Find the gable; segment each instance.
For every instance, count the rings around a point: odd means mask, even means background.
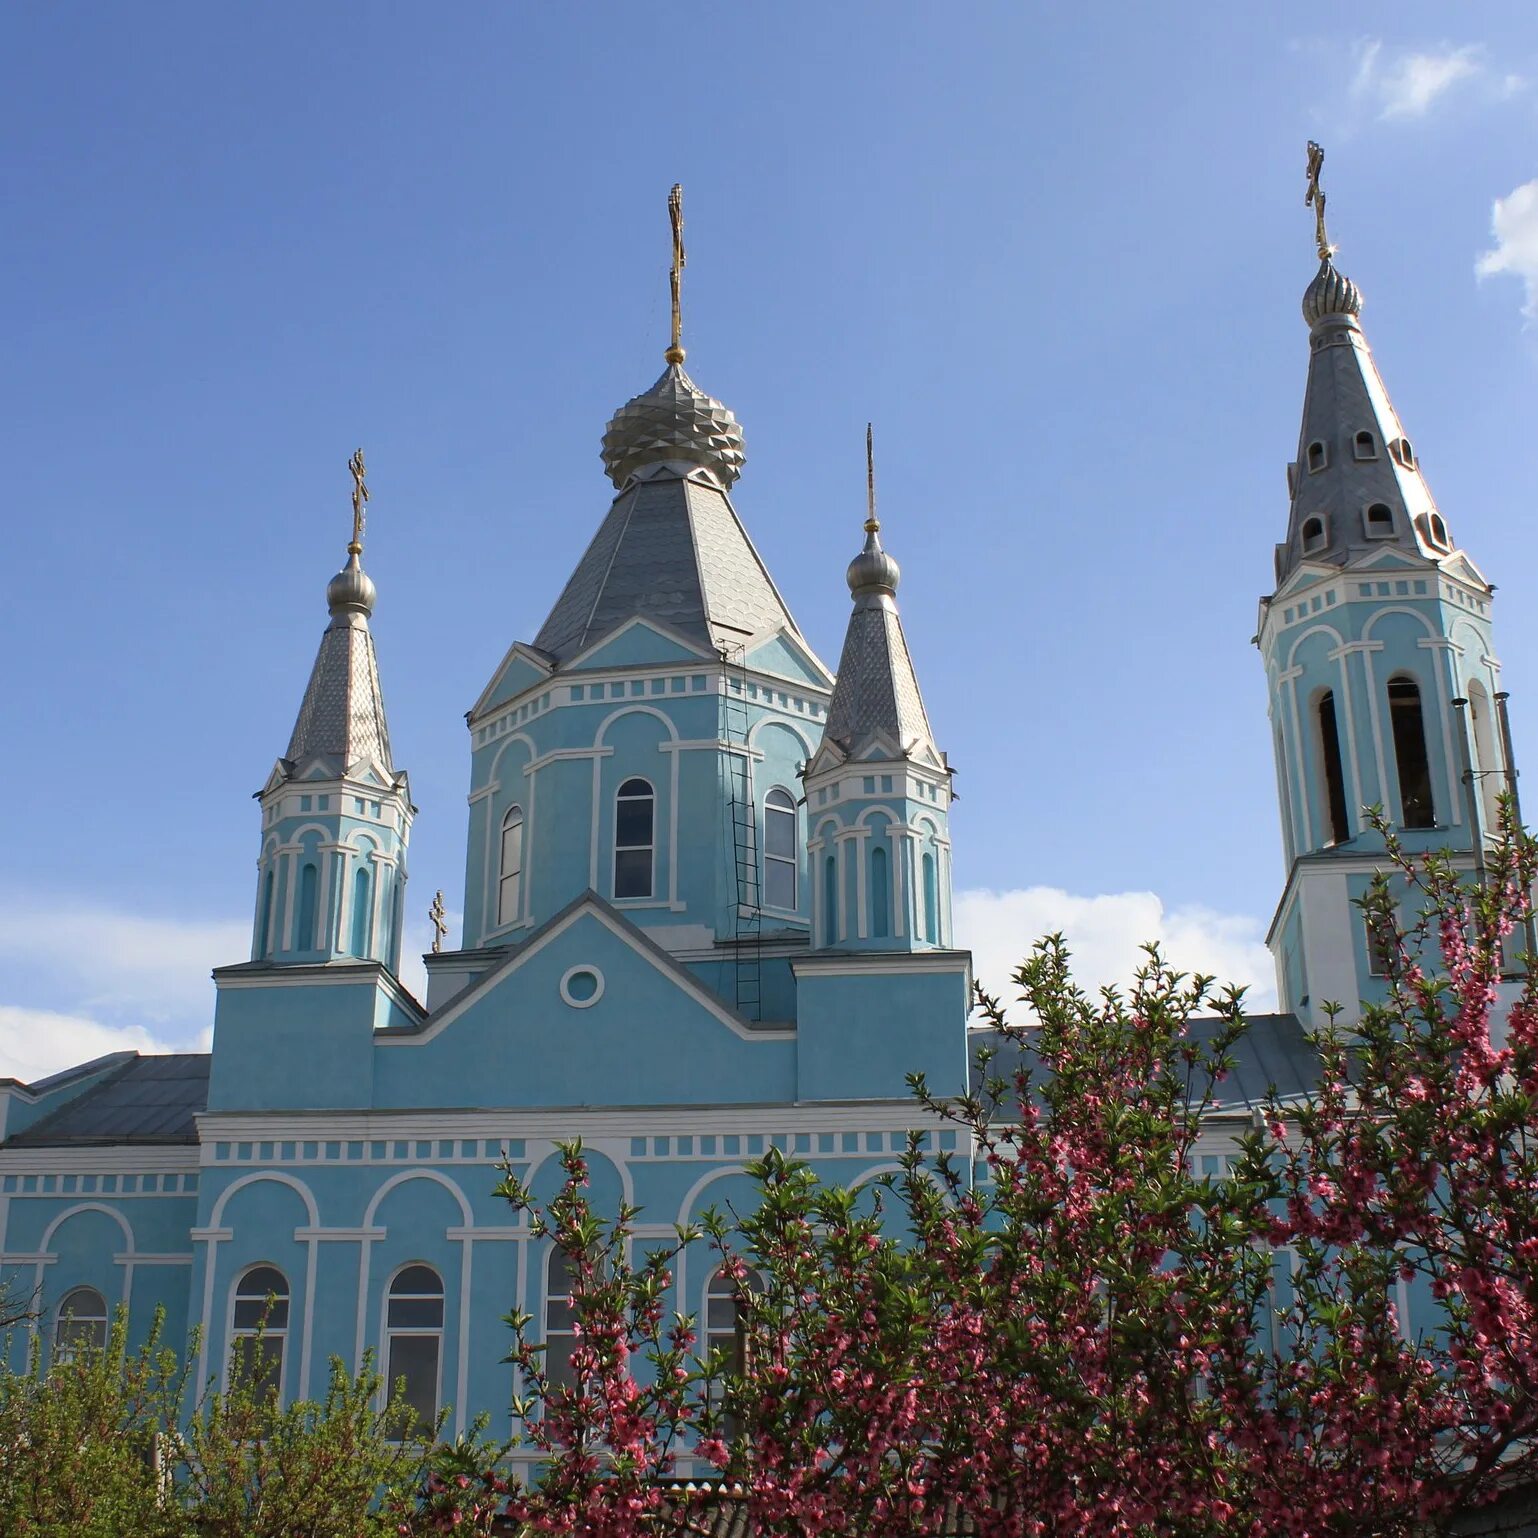
[[[675,663],[694,663],[714,657],[666,626],[644,617],[633,617],[566,664],[565,671],[595,670],[636,665],[654,666]]]
[[[752,1027],[610,907],[590,895],[559,916],[498,967],[445,1006],[418,1031],[376,1036],[375,1105],[573,1106],[760,1102],[794,1098],[794,1034]]]
[[[760,644],[750,646],[745,657],[745,666],[749,669],[791,679],[823,688],[831,688],[834,678],[809,649],[784,632],[779,632]]]
[[[542,660],[539,653],[520,642],[514,644],[502,660],[485,689],[469,713],[472,722],[487,710],[507,701],[550,676],[550,668]]]
[[[1424,570],[1426,564],[1423,560],[1391,547],[1385,547],[1376,550],[1352,563],[1352,570],[1383,567],[1406,569]]]

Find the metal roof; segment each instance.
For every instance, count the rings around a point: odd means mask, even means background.
[[[709,650],[782,628],[799,637],[799,630],[724,490],[665,467],[655,467],[650,476],[634,478],[613,504],[534,641],[534,646],[564,663],[634,616],[656,619]]]
[[[1234,1069],[1217,1088],[1217,1109],[1230,1111],[1258,1106],[1271,1091],[1286,1099],[1310,1092],[1317,1083],[1318,1059],[1301,1023],[1293,1014],[1261,1014],[1248,1017],[1249,1028],[1233,1050]],[[1038,1068],[1029,1047],[986,1027],[968,1033],[974,1088],[978,1080],[975,1061],[977,1049],[990,1045],[997,1051],[988,1068],[989,1074],[1009,1079],[1019,1066]],[[1199,1017],[1190,1022],[1192,1039],[1199,1043],[1210,1043],[1223,1023],[1216,1017]]]
[[[338,773],[360,759],[370,759],[392,773],[394,769],[372,637],[365,615],[354,608],[336,612],[322,639],[285,757],[294,765],[318,757],[328,758]]]
[[[6,1141],[4,1147],[81,1146],[112,1144],[171,1144],[196,1142],[195,1115],[207,1107],[210,1053],[134,1055],[114,1074]]]

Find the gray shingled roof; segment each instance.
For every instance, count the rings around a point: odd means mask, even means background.
[[[616,499],[533,643],[563,663],[636,615],[658,620],[713,651],[720,642],[783,628],[798,636],[800,632],[724,491],[665,470],[655,478],[634,481]]]
[[[323,636],[285,758],[296,764],[319,756],[329,759],[337,773],[359,759],[372,759],[393,773],[393,764],[372,636],[365,616],[353,610],[336,613]]]
[[[917,745],[933,758],[938,757],[894,598],[887,593],[867,591],[857,594],[839,663],[823,739],[835,743],[846,756],[858,756],[866,745],[880,735],[903,753]]]
[[[1436,511],[1435,501],[1419,469],[1407,467],[1390,453],[1389,444],[1404,440],[1404,431],[1360,325],[1353,313],[1326,312],[1310,332],[1311,349],[1287,539],[1278,552],[1277,579],[1282,581],[1304,558],[1301,527],[1315,514],[1324,519],[1325,541],[1309,553],[1309,559],[1341,561],[1354,553],[1386,546],[1435,560],[1441,554],[1418,539],[1413,519]],[[1364,518],[1366,507],[1381,503],[1395,514],[1392,538],[1368,538]],[[1358,458],[1355,434],[1364,430],[1373,434],[1373,458]],[[1324,464],[1311,470],[1308,447],[1316,442],[1324,445]]]
[[[1318,1057],[1308,1042],[1303,1025],[1292,1013],[1250,1015],[1248,1031],[1233,1052],[1236,1067],[1218,1088],[1220,1109],[1241,1109],[1260,1104],[1272,1088],[1283,1097],[1297,1097],[1311,1090],[1317,1082]],[[973,1061],[972,1076],[977,1085],[976,1050],[988,1045],[997,1049],[987,1072],[1009,1079],[1023,1060],[1029,1067],[1033,1062],[1030,1050],[990,1029],[969,1031],[969,1051]],[[1221,1024],[1216,1017],[1202,1017],[1191,1021],[1192,1037],[1199,1042],[1210,1042]]]
[[[4,1142],[5,1147],[75,1146],[118,1144],[172,1144],[196,1142],[195,1115],[207,1107],[210,1055],[206,1053],[136,1055],[103,1082]]]

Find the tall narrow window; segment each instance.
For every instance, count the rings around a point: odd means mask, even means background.
[[[501,834],[498,887],[497,922],[499,926],[513,923],[518,916],[520,906],[524,837],[524,815],[521,808],[515,806],[508,811],[503,820]]]
[[[764,858],[764,902],[767,907],[793,911],[797,905],[797,819],[794,799],[785,790],[777,788],[769,792],[765,805]]]
[[[1486,835],[1493,838],[1499,831],[1499,794],[1505,787],[1500,758],[1495,747],[1495,727],[1489,695],[1481,682],[1475,679],[1468,685],[1469,713],[1474,745],[1476,779]]]
[[[619,788],[616,803],[615,828],[614,892],[616,898],[647,898],[653,895],[654,859],[655,798],[651,785],[642,778],[626,780]]]
[[[274,894],[275,888],[273,871],[269,869],[265,875],[262,888],[258,956],[263,958],[269,954],[274,903]]]
[[[739,1281],[721,1269],[713,1276],[707,1292],[704,1339],[705,1353],[720,1352],[725,1375],[741,1379],[746,1370],[747,1362],[743,1301],[745,1293],[763,1291],[761,1276],[750,1268]],[[729,1421],[725,1429],[729,1441],[741,1428]]]
[[[1304,552],[1312,551],[1322,546],[1325,540],[1325,532],[1323,520],[1318,517],[1311,517],[1303,523],[1301,535]]]
[[[1317,708],[1320,754],[1322,766],[1326,805],[1330,829],[1330,842],[1336,844],[1346,841],[1350,836],[1342,758],[1333,692],[1325,691],[1319,700]]]
[[[351,952],[355,955],[364,956],[368,954],[371,929],[371,910],[372,884],[367,866],[360,862],[353,879],[353,900],[351,926]]]
[[[925,940],[930,943],[938,943],[939,926],[938,903],[938,889],[935,856],[931,851],[923,855],[922,866],[923,888],[925,910],[924,917]]]
[[[444,1313],[443,1281],[431,1267],[411,1264],[398,1273],[390,1285],[386,1308],[386,1389],[392,1395],[400,1384],[405,1402],[415,1414],[414,1433],[430,1433],[438,1413]]]
[[[836,857],[829,853],[824,862],[824,938],[826,944],[833,945],[839,937],[839,888]]]
[[[576,1344],[575,1321],[572,1303],[572,1274],[570,1258],[562,1251],[552,1249],[548,1261],[545,1315],[545,1349],[544,1368],[551,1389],[574,1388],[577,1381],[570,1355]]]
[[[870,898],[872,933],[876,938],[887,937],[890,932],[890,882],[887,850],[878,843],[870,855]]]
[[[1445,548],[1450,542],[1445,523],[1439,513],[1431,513],[1429,520],[1429,528],[1431,537],[1436,544]]]
[[[89,1286],[79,1286],[70,1290],[61,1301],[57,1313],[54,1341],[54,1361],[67,1361],[82,1349],[101,1350],[106,1344],[108,1323],[106,1303],[101,1293]]]
[[[259,1265],[243,1273],[236,1285],[232,1323],[232,1377],[261,1392],[281,1395],[284,1353],[289,1321],[289,1288],[283,1273],[273,1266]]]
[[[317,948],[316,929],[318,886],[318,870],[313,862],[305,862],[300,871],[298,916],[294,946],[298,951],[308,951]]]
[[[1420,690],[1416,683],[1406,677],[1390,680],[1387,688],[1400,793],[1402,826],[1409,828],[1430,828],[1436,826]]]

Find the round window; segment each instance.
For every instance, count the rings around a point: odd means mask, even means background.
[[[571,968],[564,974],[559,985],[561,997],[566,1004],[575,1008],[587,1008],[598,1002],[604,992],[604,977],[596,967],[583,965]]]

